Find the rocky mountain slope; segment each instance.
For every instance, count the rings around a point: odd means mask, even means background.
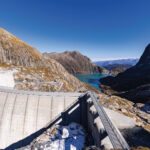
[[[128,69],[124,72],[119,74],[115,77],[107,77],[100,80],[102,84],[101,87],[105,93],[110,94],[117,94],[126,98],[132,100],[136,102],[145,102],[150,100],[149,98],[150,96],[150,75],[149,77],[150,71],[150,43],[145,49],[145,50],[138,63],[134,66]]]
[[[40,52],[38,51],[33,47],[27,44],[22,41],[5,30],[1,28],[0,29],[0,62],[3,63],[8,63],[14,65],[19,65],[29,67],[37,67],[41,65],[42,63],[42,56]]]
[[[87,57],[83,55],[77,51],[72,51],[74,52],[68,51],[67,51],[63,53],[44,53],[43,55],[48,57],[49,58],[55,59],[57,61],[64,66],[64,67],[69,73],[74,74],[82,74],[99,73],[103,73],[105,74],[109,72],[104,68],[96,65],[92,63],[90,59]]]
[[[76,78],[68,73],[63,66],[56,61],[47,57],[44,57],[38,50],[22,41],[5,30],[1,28],[0,29],[0,66],[2,70],[6,70],[15,69],[19,71],[15,75],[15,79],[16,83],[15,87],[21,89],[43,90],[50,91],[81,91],[85,90],[90,87],[85,84],[81,82]]]

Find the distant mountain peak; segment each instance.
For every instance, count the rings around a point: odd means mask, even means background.
[[[63,53],[44,53],[44,55],[48,56],[50,58],[54,59],[63,65],[68,72],[72,74],[80,74],[97,73],[108,73],[108,72],[105,68],[98,66],[93,63],[92,62],[88,57],[81,54],[80,52],[76,51],[66,51]]]
[[[119,58],[112,58],[100,59],[101,58],[92,59],[93,62],[97,62],[106,61],[111,61],[122,60],[126,60],[139,59],[138,57],[127,57],[125,58],[121,57]]]
[[[139,59],[137,58],[119,58],[119,59],[105,60],[101,61],[103,60],[99,61],[94,61],[95,64],[102,66],[104,66],[116,64],[125,64],[132,65],[132,66],[136,64],[137,63]]]

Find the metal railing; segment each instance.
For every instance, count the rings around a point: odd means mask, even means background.
[[[118,129],[115,128],[117,127],[115,127],[110,119],[106,113],[103,107],[99,101],[98,100],[95,93],[93,92],[89,92],[89,94],[96,110],[100,118],[100,120],[101,120],[106,131],[112,144],[115,149],[117,149],[130,150],[130,149],[127,143],[123,137]]]

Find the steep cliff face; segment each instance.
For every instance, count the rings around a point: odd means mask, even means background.
[[[82,74],[99,73],[103,73],[105,74],[109,72],[105,68],[98,66],[91,62],[91,60],[87,57],[81,54],[77,51],[72,51],[74,52],[68,51],[67,51],[63,53],[44,53],[43,55],[49,58],[55,59],[57,61],[64,66],[64,67],[69,73],[74,74]]]
[[[81,82],[76,78],[68,73],[63,66],[56,61],[47,57],[45,57],[37,50],[33,47],[27,44],[11,34],[5,30],[1,28],[0,29],[0,67],[3,69],[10,69],[14,68],[18,70],[20,72],[15,77],[17,84],[15,87],[21,89],[26,89],[39,90],[43,89],[45,91],[50,91],[48,90],[57,91],[82,91],[87,89],[85,86],[90,87]],[[43,87],[44,85],[44,88],[40,88]]]
[[[131,99],[139,101],[145,101],[149,100],[150,92],[150,75],[149,77],[150,71],[150,43],[145,49],[145,50],[138,63],[134,66],[122,73],[121,73],[115,77],[107,77],[100,80],[102,84],[101,87],[103,90],[105,92],[110,94],[115,93],[120,94],[130,99]]]

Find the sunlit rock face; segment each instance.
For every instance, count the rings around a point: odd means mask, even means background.
[[[33,47],[20,40],[20,39],[12,35],[12,34],[1,28],[0,29],[0,62],[3,63],[9,63],[14,65],[18,65],[34,67],[39,65],[41,64],[39,60],[39,59],[42,56],[40,52]]]
[[[107,77],[100,80],[102,84],[101,87],[105,93],[110,94],[116,94],[121,93],[121,96],[125,97],[136,102],[145,102],[149,100],[150,90],[150,75],[149,77],[150,71],[150,43],[145,49],[145,50],[138,63],[134,66],[122,73],[121,73],[115,77]]]
[[[57,61],[64,66],[64,67],[69,73],[74,74],[84,74],[97,73],[101,73],[106,74],[110,72],[106,69],[100,66],[98,66],[93,63],[92,62],[89,58],[83,55],[77,51],[67,51],[63,53],[44,53],[43,55],[49,58],[55,59]]]

